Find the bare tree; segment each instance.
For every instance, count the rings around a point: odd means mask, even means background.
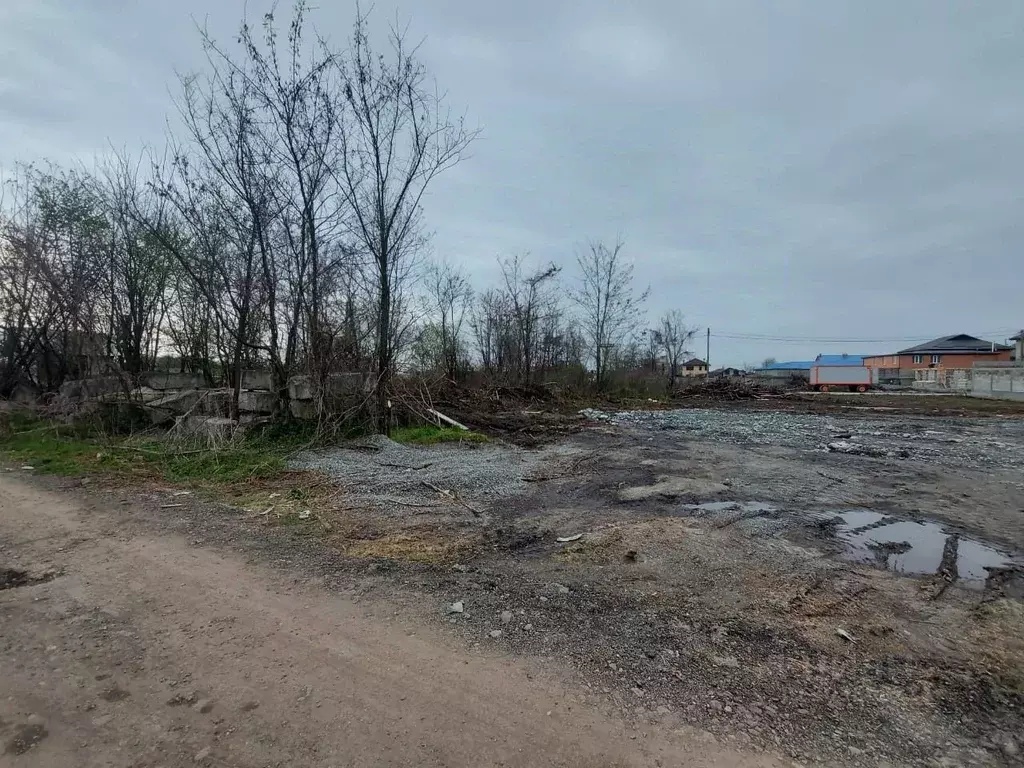
[[[643,332],[643,347],[645,360],[645,364],[651,373],[656,373],[659,368],[659,359],[662,348],[661,335],[659,329],[648,329]]]
[[[334,181],[344,143],[341,134],[345,101],[338,72],[339,55],[320,39],[313,45],[305,44],[307,1],[297,0],[287,30],[286,45],[280,46],[274,12],[265,14],[261,39],[255,38],[249,25],[243,24],[240,39],[245,59],[237,65],[204,32],[204,42],[233,73],[245,78],[253,93],[265,126],[261,131],[267,157],[279,169],[272,192],[281,217],[277,224],[276,262],[286,281],[288,299],[282,306],[283,317],[274,319],[284,332],[284,363],[289,370],[294,364],[301,335],[305,336],[307,366],[313,378],[315,397],[322,407],[326,380],[333,362],[334,340],[342,328],[327,321],[325,311],[331,289],[337,286],[337,273],[351,262],[352,249],[339,240],[348,213]]]
[[[166,221],[161,209],[167,202],[139,183],[138,165],[125,155],[115,155],[100,166],[96,194],[101,200],[108,223],[107,246],[104,256],[109,319],[108,346],[111,357],[116,356],[121,370],[135,376],[153,367],[160,345],[160,334],[166,311],[166,292],[170,275],[171,259],[165,248],[139,219],[140,215],[150,222]]]
[[[658,328],[656,332],[662,349],[665,355],[669,376],[669,386],[674,387],[678,376],[679,367],[688,353],[687,348],[697,333],[697,329],[686,327],[684,315],[679,310],[671,310],[661,317]]]
[[[321,44],[307,57],[303,39],[306,5],[299,0],[287,32],[287,45],[280,46],[274,14],[265,15],[260,39],[244,21],[238,39],[242,54],[235,56],[201,31],[209,62],[205,74],[183,79],[179,110],[188,133],[189,145],[175,148],[172,162],[157,185],[189,230],[186,240],[167,245],[196,287],[203,291],[231,340],[227,370],[233,391],[232,414],[236,416],[242,365],[251,350],[261,350],[271,367],[277,416],[288,415],[288,383],[305,350],[307,360],[314,360],[315,382],[325,378],[334,332],[323,324],[324,286],[336,284],[333,274],[352,252],[337,241],[343,214],[334,174],[341,150],[340,127],[344,103],[337,73],[337,55]]]
[[[444,374],[450,380],[455,381],[459,378],[463,347],[462,332],[466,313],[473,300],[473,292],[466,276],[460,269],[446,262],[430,264],[426,272],[426,287],[431,314],[435,315],[438,334],[439,351]]]
[[[543,316],[550,312],[554,302],[551,289],[561,269],[552,263],[533,272],[526,272],[526,254],[521,254],[500,261],[506,296],[514,325],[514,330],[518,347],[518,373],[521,381],[528,385],[532,383],[537,351],[538,333]]]
[[[471,320],[478,358],[485,373],[506,380],[516,377],[521,369],[520,337],[511,299],[505,291],[495,288],[491,288],[479,295]]]
[[[580,285],[571,295],[582,312],[582,330],[589,344],[595,365],[595,380],[598,390],[605,384],[605,357],[639,327],[643,314],[643,305],[647,298],[649,289],[635,295],[633,283],[634,266],[623,258],[623,243],[619,240],[612,248],[598,241],[590,241],[586,246],[577,248],[576,260],[580,271]]]
[[[57,388],[65,379],[92,373],[103,355],[104,341],[100,332],[103,309],[103,252],[109,229],[91,179],[82,173],[50,167],[44,170],[25,165],[8,186],[7,212],[0,217],[0,322],[4,330],[3,369],[0,373],[0,394],[8,395],[20,381],[45,389]]]
[[[392,27],[389,56],[377,55],[369,44],[367,17],[361,13],[355,24],[350,49],[339,63],[347,109],[345,129],[340,133],[341,161],[337,174],[340,190],[353,218],[352,231],[359,244],[374,258],[377,295],[377,424],[383,432],[390,428],[387,407],[396,354],[394,298],[408,262],[414,258],[424,239],[420,224],[420,201],[433,179],[462,160],[477,132],[466,129],[462,120],[453,120],[439,92],[429,86],[426,70],[417,58],[417,50],[408,46],[405,32]]]

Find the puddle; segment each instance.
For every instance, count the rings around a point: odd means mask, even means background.
[[[985,543],[947,530],[937,522],[903,520],[870,510],[846,510],[841,512],[820,514],[818,518],[823,521],[835,521],[835,535],[845,546],[844,559],[874,565],[901,574],[912,576],[930,575],[943,571],[949,572],[958,581],[968,587],[980,588],[989,574],[988,569],[1010,566],[1016,562],[1012,556]]]

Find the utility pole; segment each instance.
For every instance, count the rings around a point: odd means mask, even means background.
[[[707,341],[706,358],[705,362],[707,363],[709,374],[711,369],[710,366],[710,338],[711,330],[708,326],[707,333]]]

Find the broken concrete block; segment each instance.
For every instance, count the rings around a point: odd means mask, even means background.
[[[252,391],[243,391],[239,393],[239,412],[263,414],[268,414],[273,411],[278,397],[273,392],[258,390]]]
[[[160,372],[152,372],[141,375],[140,380],[141,384],[157,390],[174,390],[197,389],[204,387],[206,382],[201,374]]]
[[[311,400],[298,400],[292,399],[289,404],[292,415],[296,418],[304,420],[313,420],[317,418],[316,408]]]
[[[313,388],[309,375],[293,376],[288,382],[289,396],[292,401],[312,400],[313,396]]]
[[[270,371],[254,370],[244,370],[242,374],[241,388],[244,390],[271,390],[273,385],[272,380],[272,375]]]
[[[115,376],[105,376],[64,382],[59,389],[59,395],[62,399],[73,401],[98,397],[111,394],[123,393],[129,389],[127,381]]]
[[[353,373],[335,373],[329,374],[324,385],[326,397],[340,397],[363,392],[366,377],[362,373],[357,372]],[[314,388],[310,375],[293,376],[289,381],[289,395],[292,400],[311,400],[314,396]]]
[[[166,392],[143,386],[138,389],[137,393],[142,402],[147,404],[160,399],[166,396]]]
[[[197,405],[202,394],[198,389],[188,389],[183,391],[169,394],[165,394],[160,398],[151,400],[148,404],[152,409],[166,411],[178,415],[184,414],[192,410]]]
[[[147,404],[150,408],[168,411],[176,415],[183,415],[189,413],[206,416],[228,416],[231,392],[225,389],[216,389],[200,390],[192,389],[167,394],[163,397],[152,401]]]

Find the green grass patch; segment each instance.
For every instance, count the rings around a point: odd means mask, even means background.
[[[392,431],[391,439],[398,443],[420,445],[433,445],[441,443],[456,442],[483,443],[488,442],[487,436],[476,432],[468,431],[453,427],[447,427],[443,428],[431,425],[399,428]]]

